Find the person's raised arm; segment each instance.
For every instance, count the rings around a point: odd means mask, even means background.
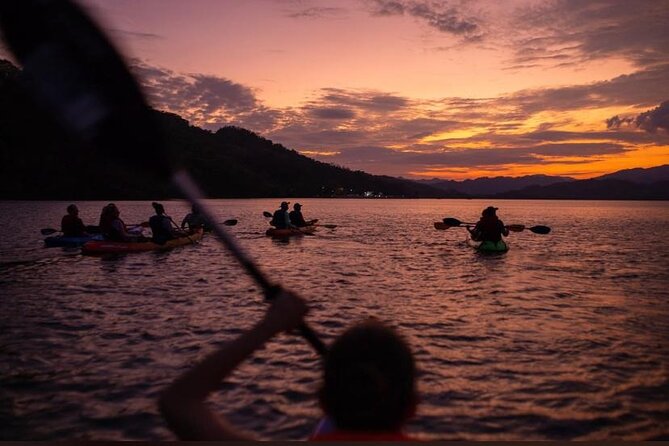
[[[302,323],[307,310],[306,304],[302,298],[288,291],[282,291],[271,304],[263,319],[239,337],[208,356],[193,368],[179,378],[164,391],[159,402],[160,409],[170,428],[181,440],[248,440],[252,438],[231,425],[224,417],[213,412],[206,402],[207,397],[219,388],[222,381],[228,376],[246,359],[262,347],[267,341],[280,332],[295,329]]]

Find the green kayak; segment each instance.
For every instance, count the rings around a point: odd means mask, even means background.
[[[503,239],[499,241],[495,242],[491,241],[476,241],[468,237],[467,241],[468,245],[474,248],[478,251],[483,252],[504,252],[508,251],[509,247],[507,243]]]

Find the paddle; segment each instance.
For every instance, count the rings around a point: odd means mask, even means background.
[[[24,74],[29,76],[34,93],[62,124],[85,143],[129,167],[142,169],[164,179],[170,179],[191,203],[199,207],[220,240],[262,289],[267,299],[273,299],[280,291],[280,287],[272,283],[220,224],[215,223],[214,216],[202,199],[203,195],[187,171],[171,164],[151,110],[146,103],[138,85],[119,54],[90,18],[74,2],[63,0],[0,1],[0,23],[6,43],[24,67]],[[306,324],[301,324],[300,333],[318,353],[325,354],[326,346]]]
[[[506,225],[507,229],[513,232],[521,232],[526,229],[534,233],[543,235],[551,232],[551,228],[546,226],[541,225],[533,226],[528,228],[521,224]],[[475,223],[464,223],[457,219],[453,218],[444,218],[443,221],[442,226],[438,227],[438,221],[434,224],[436,229],[447,229],[450,227],[458,227],[471,225],[475,225]]]

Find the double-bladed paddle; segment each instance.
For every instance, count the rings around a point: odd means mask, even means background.
[[[138,85],[122,58],[97,26],[74,2],[65,0],[22,0],[18,1],[0,1],[0,23],[6,43],[23,66],[25,75],[29,77],[33,93],[70,132],[93,150],[101,150],[103,154],[130,168],[138,168],[164,180],[170,179],[192,205],[197,205],[222,243],[263,290],[266,298],[271,299],[278,295],[280,287],[270,281],[222,225],[215,222],[215,217],[203,200],[203,194],[187,171],[174,164],[165,149],[161,133]],[[324,354],[327,348],[312,329],[303,323],[299,331],[318,353]]]
[[[540,225],[529,227],[529,228],[524,225],[520,224],[513,224],[505,226],[509,231],[516,232],[521,232],[526,229],[534,233],[539,234],[547,234],[551,232],[551,228],[546,226]],[[470,223],[462,222],[455,218],[444,218],[442,222],[434,222],[435,229],[442,230],[447,229],[451,227],[461,227],[472,226],[477,223]]]

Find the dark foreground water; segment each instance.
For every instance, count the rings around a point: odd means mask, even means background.
[[[301,293],[311,301],[310,324],[329,340],[353,321],[373,315],[400,329],[414,348],[420,370],[421,405],[408,430],[423,438],[481,440],[538,439],[669,439],[669,202],[497,201],[504,222],[552,226],[552,234],[513,233],[507,254],[482,257],[465,245],[463,228],[435,232],[432,223],[446,216],[472,221],[488,203],[476,200],[302,200],[306,217],[341,226],[334,230],[321,229],[315,236],[283,243],[265,237],[264,210],[273,211],[280,200],[211,200],[221,220],[238,217],[240,223],[231,230],[274,280]],[[135,254],[112,258],[84,257],[76,250],[43,247],[39,229],[57,225],[67,203],[57,202],[0,202],[0,223],[4,229],[0,249],[0,440],[130,439],[149,440],[173,438],[156,411],[157,394],[192,363],[260,318],[264,308],[259,292],[213,238],[172,252]],[[319,381],[319,361],[300,338],[283,335],[241,367],[213,402],[239,426],[273,439],[304,439],[320,415],[314,395]],[[127,223],[146,220],[151,211],[149,202],[121,202],[122,217]],[[94,223],[104,202],[79,203],[85,223]],[[165,202],[168,212],[180,221],[187,208],[180,202]]]

